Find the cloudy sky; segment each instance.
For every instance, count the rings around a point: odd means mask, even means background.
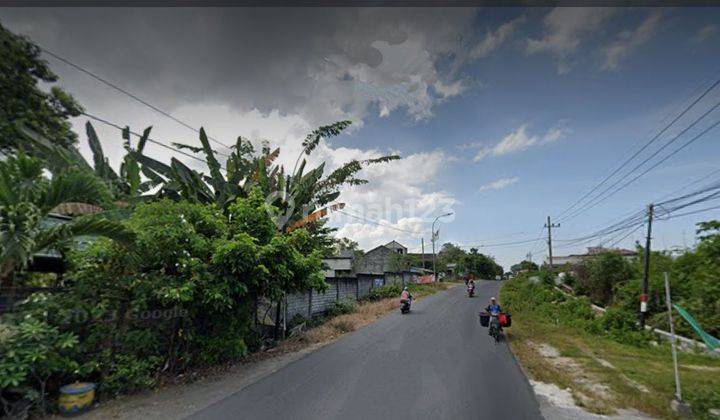
[[[547,250],[542,241],[503,246],[491,245],[539,238],[546,216],[560,214],[649,139],[696,94],[720,75],[720,9],[643,8],[371,9],[260,9],[0,8],[0,22],[17,33],[28,35],[43,47],[99,75],[194,126],[203,126],[217,140],[230,145],[238,135],[280,146],[282,162],[292,167],[304,135],[316,126],[347,118],[354,122],[350,131],[321,145],[311,163],[325,161],[330,170],[348,160],[398,152],[404,159],[363,172],[371,184],[345,190],[346,210],[371,221],[335,214],[330,219],[341,235],[358,241],[366,250],[394,238],[417,252],[423,237],[429,250],[430,223],[436,214],[455,212],[440,223],[440,241],[479,246],[507,267],[532,251],[534,261],[542,262]],[[564,221],[556,232],[556,256],[583,250],[583,245],[563,246],[562,240],[586,234],[714,170],[720,162],[719,132],[715,130],[614,196],[574,218]],[[62,86],[74,94],[88,112],[137,130],[153,125],[153,139],[197,144],[194,132],[48,56]],[[693,244],[695,222],[718,215],[709,213],[657,223],[655,247],[666,248]],[[123,152],[119,131],[96,125],[111,161],[117,164]],[[149,154],[169,161],[169,151],[150,144]],[[640,229],[618,244],[629,248],[642,234]],[[86,153],[83,117],[74,121]],[[720,98],[715,91],[700,105],[706,109]]]

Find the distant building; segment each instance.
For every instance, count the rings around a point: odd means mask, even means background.
[[[394,240],[390,242],[384,245],[384,246],[397,253],[402,254],[407,254],[407,247],[406,247]]]
[[[346,277],[351,277],[355,274],[353,270],[354,251],[350,250],[343,250],[338,255],[322,259],[322,261],[328,268],[323,271],[325,278]]]
[[[391,262],[391,255],[396,254],[407,255],[407,247],[406,247],[394,240],[387,244],[376,247],[365,253],[362,260],[358,266],[358,272],[365,274],[381,274],[392,271]]]
[[[572,254],[565,256],[553,256],[553,267],[561,267],[567,264],[574,265],[578,264],[590,259],[594,258],[603,253],[608,252],[618,253],[626,259],[631,260],[637,256],[637,252],[632,250],[624,249],[616,249],[600,247],[588,247],[586,254]]]

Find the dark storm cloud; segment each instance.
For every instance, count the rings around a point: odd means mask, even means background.
[[[76,8],[54,9],[28,9],[0,9],[0,20],[14,31],[27,34],[51,50],[163,105],[171,108],[185,104],[226,104],[241,111],[256,109],[266,112],[276,109],[285,114],[297,114],[313,125],[342,117],[362,120],[371,105],[376,103],[382,115],[401,107],[415,120],[430,116],[436,100],[462,93],[464,81],[455,74],[439,67],[440,58],[459,59],[467,54],[459,46],[475,44],[473,22],[476,11],[468,9],[432,10],[372,9],[149,9]]]

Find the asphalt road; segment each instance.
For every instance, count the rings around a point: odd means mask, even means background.
[[[401,315],[398,311],[286,366],[261,380],[190,416],[199,419],[417,419],[537,419],[542,418],[531,387],[504,342],[497,345],[487,334],[487,329],[480,326],[477,314],[498,291],[499,282],[478,282],[476,298],[469,299],[461,286],[414,303],[411,314]]]

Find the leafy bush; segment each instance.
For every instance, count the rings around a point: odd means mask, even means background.
[[[100,384],[99,391],[109,395],[116,396],[122,393],[134,392],[146,389],[155,385],[157,372],[162,359],[158,356],[153,356],[142,358],[132,354],[125,355],[121,354],[112,356],[106,354],[107,363],[106,370],[103,380]]]
[[[379,300],[387,298],[399,298],[402,291],[402,287],[396,283],[392,285],[386,285],[379,287],[371,289],[369,293],[366,298],[370,300]]]
[[[73,357],[74,350],[77,343],[77,337],[71,333],[62,333],[56,328],[42,321],[29,317],[14,325],[0,324],[0,337],[2,344],[0,351],[0,398],[4,414],[16,412],[19,405],[37,404],[42,412],[44,412],[50,377],[70,377],[80,372],[80,367]]]
[[[12,336],[0,351],[0,372],[2,397],[11,403],[28,397],[37,402],[46,381],[56,387],[69,378],[98,381],[100,396],[132,392],[154,386],[161,373],[174,374],[192,367],[212,364],[246,355],[248,340],[253,340],[250,329],[253,319],[254,300],[260,297],[278,299],[286,293],[311,289],[322,290],[327,287],[321,272],[321,256],[304,228],[281,236],[264,209],[265,204],[260,194],[254,192],[250,197],[238,200],[229,206],[232,221],[214,206],[164,200],[138,205],[125,223],[137,236],[134,248],[120,246],[108,240],[97,240],[89,248],[70,254],[71,268],[65,277],[67,286],[62,293],[33,295],[20,306],[20,313],[5,318],[11,325]],[[243,222],[252,216],[252,225]],[[26,319],[38,320],[31,325]],[[44,379],[38,385],[36,377]]]
[[[586,270],[579,270],[576,289],[576,293],[588,296],[592,302],[602,306],[607,306],[612,303],[615,289],[618,285],[632,278],[634,274],[633,270],[629,262],[620,254],[613,252],[604,252],[598,256],[584,263]]]
[[[349,300],[335,301],[333,302],[330,308],[327,312],[327,317],[335,317],[340,315],[347,314],[355,312],[357,306],[354,300],[347,299]]]
[[[593,324],[588,328],[589,332],[604,334],[610,338],[618,342],[638,346],[647,346],[652,338],[651,333],[641,330],[637,323],[637,319],[634,313],[616,308],[608,308],[605,313],[597,318]]]

